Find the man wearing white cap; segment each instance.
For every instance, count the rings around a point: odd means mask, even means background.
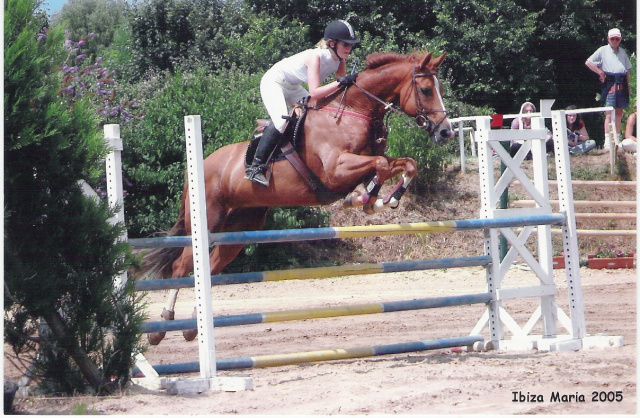
[[[624,109],[629,106],[629,85],[628,74],[631,68],[631,63],[625,50],[620,47],[621,39],[621,33],[618,28],[614,28],[608,31],[608,44],[599,48],[589,57],[585,63],[588,68],[597,74],[602,85],[601,99],[604,106],[613,106],[616,110],[616,131],[620,133],[621,125]],[[605,139],[609,136],[610,124],[611,124],[610,113],[607,111],[604,124]]]

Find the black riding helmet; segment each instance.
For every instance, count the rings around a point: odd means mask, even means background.
[[[343,20],[334,20],[327,25],[324,32],[324,40],[338,40],[352,45],[360,43],[360,40],[356,38],[355,33],[351,25],[347,22]]]

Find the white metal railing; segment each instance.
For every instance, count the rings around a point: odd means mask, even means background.
[[[463,117],[453,118],[449,119],[449,122],[452,123],[463,122],[470,121],[475,122],[475,121],[478,116],[469,116],[467,117]],[[490,115],[485,115],[488,116]]]
[[[609,105],[602,107],[574,109],[564,111],[566,115],[571,114],[610,112],[611,124],[610,134],[605,136],[604,148],[609,149],[610,155],[609,161],[610,163],[610,174],[614,174],[616,159],[616,150],[620,143],[616,127],[615,118],[615,109]],[[474,122],[480,116],[467,116],[448,119],[451,124],[458,124],[454,131],[458,137],[460,151],[460,161],[462,174],[466,172],[466,159],[464,141],[464,134],[460,131],[461,127],[465,131],[469,131],[469,139],[472,156],[476,157],[475,127],[463,127],[465,122]],[[502,119],[514,119],[518,117],[542,117],[547,119],[551,116],[543,116],[541,112],[534,112],[525,114],[503,114]]]

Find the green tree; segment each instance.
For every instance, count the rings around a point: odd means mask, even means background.
[[[180,68],[193,68],[204,63],[216,62],[222,55],[222,38],[219,33],[223,7],[223,2],[219,0],[146,0],[136,5],[132,12],[130,19],[133,53],[141,75],[150,70],[162,71],[167,70],[172,72]]]
[[[95,37],[95,46],[94,53],[111,45],[114,40],[116,31],[126,20],[126,15],[129,7],[126,0],[69,0],[63,7],[60,13],[57,17],[57,24],[63,24],[68,32],[68,37],[77,40],[79,40],[91,34]]]
[[[479,0],[439,0],[433,3],[437,14],[437,24],[434,29],[435,34],[440,39],[443,49],[449,53],[446,64],[447,75],[455,89],[464,92],[465,101],[477,105],[489,104],[498,111],[509,111],[517,107],[522,100],[541,97],[554,97],[556,93],[553,82],[551,62],[541,60],[530,53],[537,28],[538,14],[529,12],[514,1],[502,0],[483,1]]]
[[[386,1],[382,2],[378,0],[354,0],[328,3],[321,0],[246,0],[245,2],[253,11],[266,13],[291,20],[297,20],[310,24],[310,29],[308,42],[314,42],[321,38],[326,24],[335,19],[346,19],[353,25],[357,33],[362,36],[367,32],[372,38],[393,39],[399,50],[404,51],[414,46],[417,39],[426,39],[424,33],[435,25],[435,15],[431,6],[432,2],[425,0],[412,0]],[[313,15],[313,19],[308,18]]]
[[[241,19],[237,24],[239,29],[236,33],[231,33],[223,40],[224,50],[224,60],[222,64],[224,68],[236,67],[245,71],[253,73],[266,72],[273,64],[288,56],[299,52],[306,47],[300,44],[300,39],[306,39],[308,35],[308,27],[296,20],[287,22],[282,18],[278,18],[263,14],[258,15],[249,12],[243,13]],[[311,43],[307,47],[312,47]]]
[[[35,13],[35,0],[8,0],[5,4],[4,25],[5,79],[4,85],[5,167],[4,178],[5,200],[4,330],[5,342],[11,345],[15,359],[30,363],[43,388],[49,391],[71,393],[91,388],[99,393],[128,382],[133,355],[139,351],[139,304],[132,296],[132,283],[117,292],[112,279],[131,265],[132,259],[127,244],[116,242],[123,225],[113,226],[108,221],[112,214],[105,203],[97,203],[82,194],[77,181],[94,176],[105,148],[93,113],[81,102],[71,105],[58,95],[62,78],[59,68],[64,57],[63,34],[59,29],[45,33],[46,17]],[[52,336],[36,338],[39,323],[47,324]]]
[[[245,8],[241,1],[201,0],[147,0],[136,5],[130,15],[129,24],[131,33],[130,50],[140,78],[146,73],[186,71],[192,71],[200,67],[206,67],[213,71],[236,68],[253,72],[265,71],[270,65],[284,57],[300,50],[301,41],[307,34],[307,27],[296,21],[292,21],[263,14],[256,14]]]
[[[132,45],[132,39],[131,28],[127,22],[120,25],[115,31],[113,41],[109,47],[99,51],[103,58],[105,67],[109,68],[113,73],[115,78],[125,83],[133,83],[140,78],[139,70],[135,61]]]

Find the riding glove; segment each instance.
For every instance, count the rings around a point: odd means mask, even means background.
[[[355,84],[358,73],[353,73],[348,75],[347,75],[337,80],[339,84],[340,87],[347,87],[352,85]]]

